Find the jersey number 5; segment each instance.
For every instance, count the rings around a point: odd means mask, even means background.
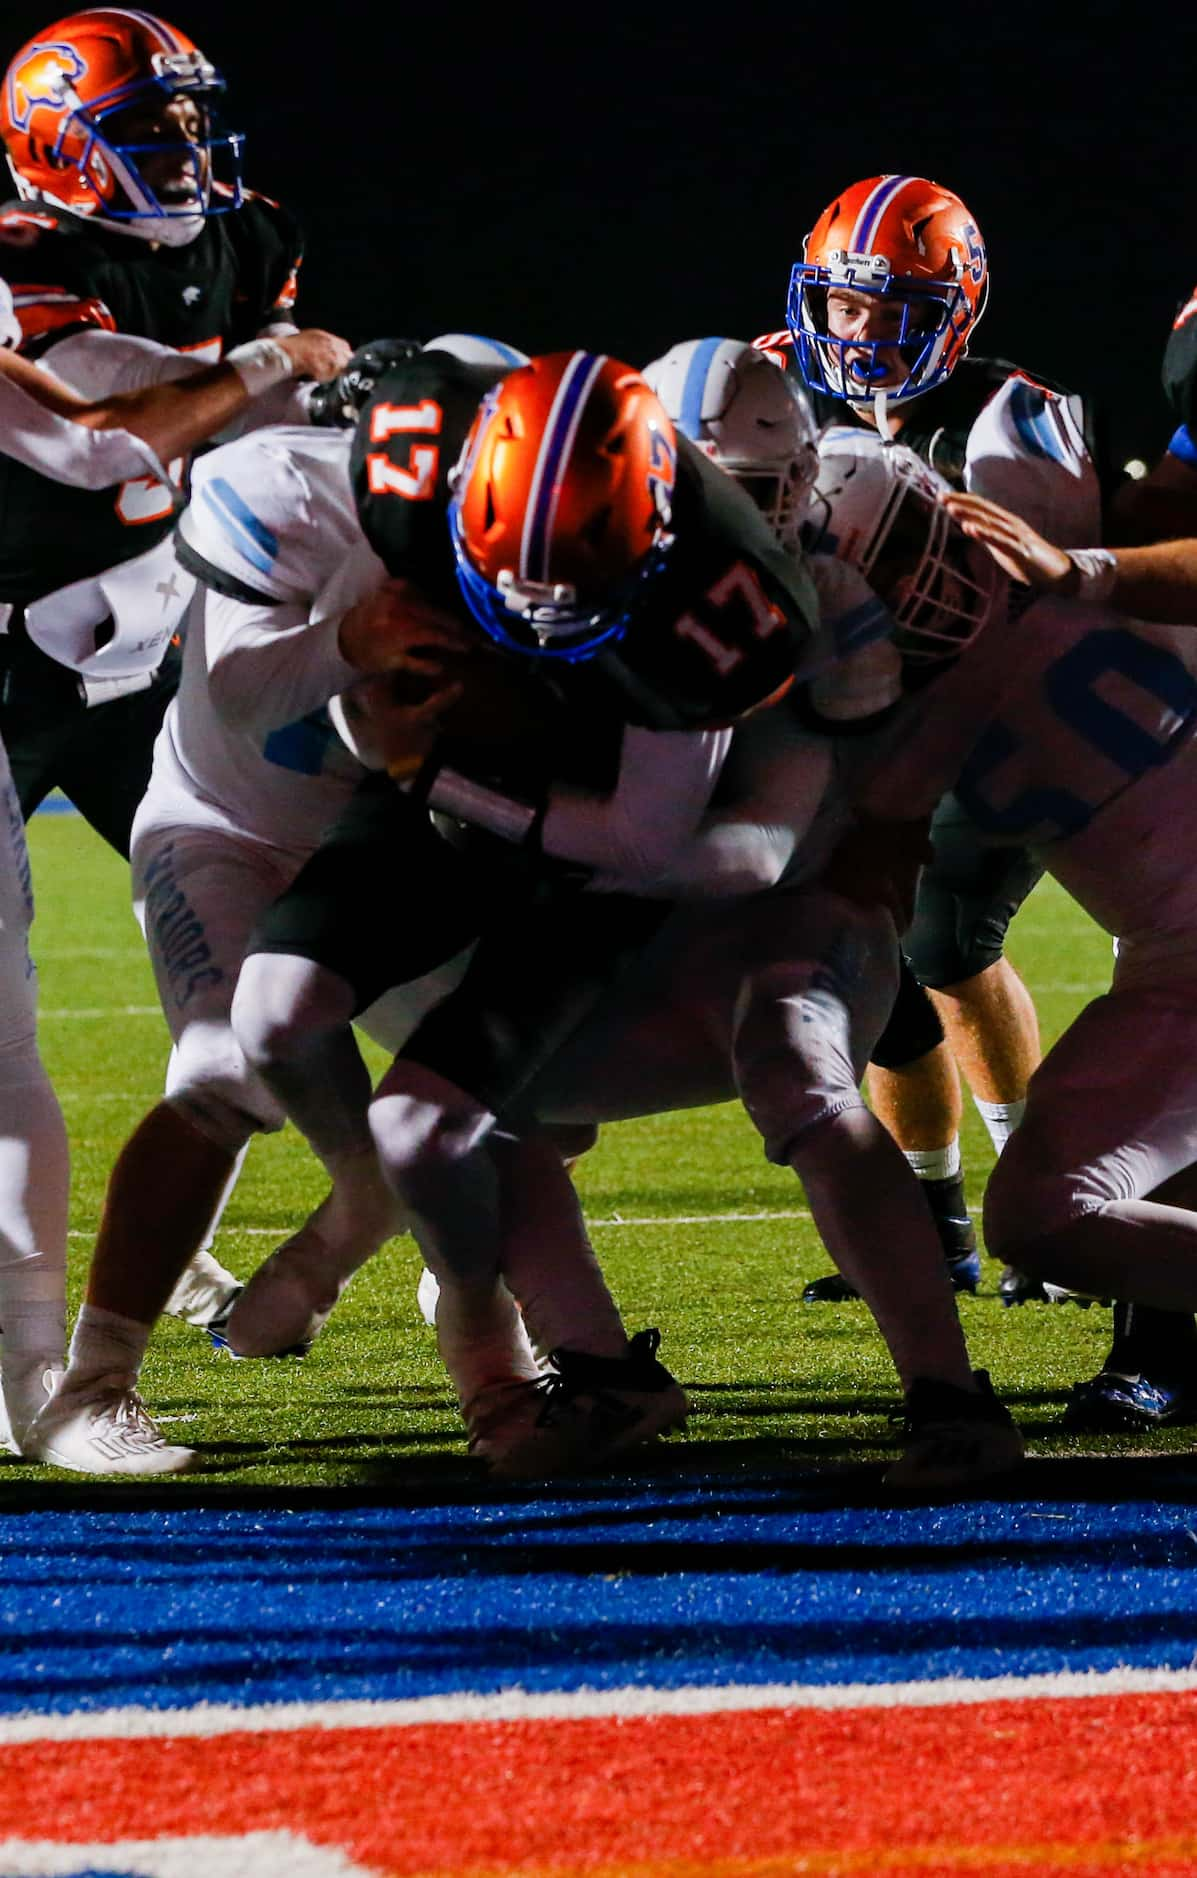
[[[384,451],[368,452],[366,459],[368,486],[372,494],[395,494],[412,501],[429,500],[435,493],[439,464],[439,444],[416,442],[410,446],[407,467],[396,465]],[[372,410],[369,439],[373,443],[388,443],[394,436],[417,435],[439,435],[442,425],[442,408],[435,400],[425,399],[414,405],[379,404]]]

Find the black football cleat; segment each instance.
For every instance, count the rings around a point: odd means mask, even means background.
[[[1197,1423],[1197,1390],[1191,1382],[1166,1381],[1140,1373],[1127,1375],[1105,1369],[1092,1379],[1074,1384],[1063,1418],[1063,1427],[1071,1432],[1092,1433],[1144,1432],[1163,1427]]]
[[[886,1486],[905,1492],[938,1491],[971,1485],[1014,1468],[1024,1459],[1024,1442],[1007,1409],[994,1394],[987,1371],[973,1371],[978,1388],[975,1393],[941,1381],[917,1378],[905,1396],[903,1452],[883,1476]]]

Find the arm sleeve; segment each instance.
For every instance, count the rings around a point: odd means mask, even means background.
[[[143,338],[97,330],[85,330],[65,338],[44,352],[37,362],[86,399],[97,399],[118,393],[141,391],[158,384],[179,381],[207,369],[211,362]]]
[[[679,843],[652,884],[659,897],[683,900],[733,897],[764,891],[775,886],[796,861],[824,803],[832,777],[833,757],[829,741],[806,740],[791,747],[781,762],[768,766],[742,800],[707,814],[688,841]],[[601,876],[592,884],[597,890],[636,891],[634,880]]]
[[[624,732],[619,771],[613,792],[602,797],[557,785],[551,791],[543,825],[542,844],[544,853],[607,873],[629,876],[651,886],[678,849],[693,837],[707,809],[732,740],[729,729],[694,732],[651,731],[630,726]]]
[[[45,409],[9,378],[0,373],[0,430],[5,454],[43,475],[72,486],[97,490],[147,476],[163,478],[166,474],[151,448],[140,439],[123,430],[95,430]]]
[[[305,717],[362,676],[342,658],[337,645],[339,617],[312,624],[308,602],[253,605],[212,591],[207,595],[205,621],[209,687],[214,706],[224,720],[238,728],[264,734]]]

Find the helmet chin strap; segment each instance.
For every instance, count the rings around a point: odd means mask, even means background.
[[[124,235],[143,241],[178,248],[188,245],[202,232],[205,218],[199,214],[179,214],[175,215],[148,215],[125,221],[101,218],[106,231]]]
[[[875,393],[873,399],[873,412],[875,425],[880,436],[888,442],[890,435],[887,413],[887,393],[885,389],[878,389]]]

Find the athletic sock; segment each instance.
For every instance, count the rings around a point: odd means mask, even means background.
[[[129,1377],[130,1387],[135,1383],[148,1342],[151,1326],[111,1311],[85,1304],[80,1309],[71,1341],[67,1376],[63,1384],[64,1389],[80,1389],[100,1377],[117,1374]]]
[[[1026,1107],[1026,1098],[1007,1103],[991,1103],[974,1096],[974,1104],[985,1126],[996,1154],[1000,1154],[1010,1136],[1021,1121]]]
[[[919,1179],[926,1182],[941,1182],[960,1175],[961,1161],[959,1137],[955,1136],[945,1147],[931,1150],[903,1150],[905,1158]]]
[[[1114,1305],[1112,1347],[1103,1367],[1120,1374],[1144,1374],[1152,1381],[1197,1380],[1197,1324],[1190,1313],[1176,1312],[1120,1301]]]

